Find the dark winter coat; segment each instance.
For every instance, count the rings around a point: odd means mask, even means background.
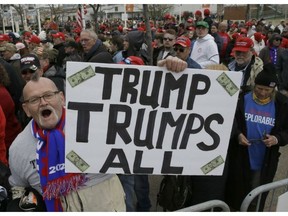
[[[58,54],[56,60],[56,65],[60,66],[61,68],[63,64],[63,61],[66,56],[65,50],[64,43],[59,43],[61,44],[54,45],[53,48],[58,50]]]
[[[244,94],[241,94],[237,107],[229,145],[226,163],[228,163],[228,175],[226,191],[226,201],[229,206],[236,210],[239,210],[242,202],[248,193],[252,190],[249,185],[250,173],[250,167],[248,150],[247,146],[240,145],[238,141],[238,136],[241,132],[247,137],[247,131],[244,110]],[[270,134],[278,138],[278,144],[266,149],[266,151],[263,166],[261,172],[261,185],[272,182],[276,172],[280,154],[279,147],[288,144],[288,109],[287,98],[278,92],[275,99],[275,125],[272,129]],[[260,206],[260,210],[263,209],[267,195],[267,193],[262,195],[262,200]]]
[[[98,39],[91,49],[88,53],[84,53],[83,57],[83,61],[85,62],[89,62],[106,63],[113,63],[112,55],[108,52],[106,48],[103,44],[101,40]]]
[[[24,88],[25,83],[23,79],[20,75],[20,74],[16,72],[14,68],[8,63],[4,60],[0,58],[0,64],[2,64],[5,68],[9,77],[10,81],[10,85],[7,88],[14,102],[15,106],[15,112],[17,113],[21,105],[20,102],[20,98],[22,94],[23,86]]]
[[[133,31],[129,32],[125,38],[129,43],[129,45],[128,49],[122,52],[123,57],[126,58],[130,56],[136,56],[142,58],[145,64],[149,64],[150,58],[148,55],[147,50],[147,48],[145,42],[144,32],[136,30],[137,31]]]
[[[278,60],[276,64],[276,70],[278,75],[279,81],[279,90],[284,90],[288,91],[288,66],[287,68],[288,62],[288,49],[286,49],[279,55]]]
[[[211,34],[214,38],[216,44],[217,44],[218,51],[220,54],[222,49],[223,43],[223,41],[221,37],[220,37],[218,33],[211,33]]]
[[[57,88],[65,94],[66,84],[66,74],[63,68],[60,67],[56,65],[51,65],[49,69],[43,74],[43,76],[48,78],[52,80],[55,84]]]

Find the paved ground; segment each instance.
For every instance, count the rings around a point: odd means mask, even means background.
[[[162,177],[163,176],[156,175],[152,175],[154,176],[149,176],[150,186],[150,197],[152,206],[151,211],[162,211],[162,209],[160,206],[156,206],[157,195]],[[286,146],[281,148],[281,154],[280,158],[277,172],[274,181],[280,180],[283,179],[288,178],[288,166],[287,168],[288,160],[288,146]],[[283,193],[284,189],[283,188],[279,190],[276,190],[274,194],[270,193],[267,199],[265,211],[275,211],[277,203],[277,197],[281,194]]]
[[[280,158],[276,175],[274,179],[274,181],[280,180],[288,178],[288,165],[287,167],[288,161],[288,146],[284,146],[286,147],[282,147],[280,151],[281,153],[281,154]],[[268,211],[274,211],[276,210],[277,200],[278,196],[285,192],[285,188],[282,187],[281,189],[275,190],[274,195],[271,191],[269,194],[266,202],[266,206],[265,210]]]

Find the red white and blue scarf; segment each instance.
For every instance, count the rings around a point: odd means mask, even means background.
[[[36,159],[38,171],[40,177],[40,181],[43,193],[43,197],[46,205],[47,211],[63,211],[59,197],[67,195],[71,191],[77,190],[79,186],[84,184],[86,180],[84,174],[65,173],[65,135],[63,130],[65,125],[65,110],[63,107],[63,113],[60,120],[54,129],[50,130],[42,130],[33,119],[32,123],[32,127],[33,135],[39,140],[37,144],[37,159]]]

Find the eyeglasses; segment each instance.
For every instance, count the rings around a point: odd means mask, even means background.
[[[164,37],[163,40],[165,41],[170,40],[168,41],[173,41],[174,39]]]
[[[41,98],[42,98],[47,102],[49,102],[54,99],[55,95],[59,93],[61,91],[56,91],[52,92],[48,92],[41,96],[35,97],[33,97],[22,102],[25,103],[30,103],[31,105],[35,105],[40,103]]]
[[[282,38],[276,38],[273,40],[278,41],[282,41]]]
[[[22,75],[27,75],[25,74],[30,73],[31,74],[36,72],[36,70],[27,69],[22,71],[21,72]]]
[[[177,52],[179,50],[181,53],[185,51],[185,48],[181,47],[174,47],[174,51]]]

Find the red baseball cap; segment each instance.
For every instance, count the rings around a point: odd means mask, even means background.
[[[140,27],[138,27],[137,30],[140,31],[144,32],[146,30],[144,28]]]
[[[195,28],[192,26],[188,26],[186,29],[189,31],[195,31]]]
[[[139,57],[135,56],[130,56],[128,57],[122,61],[118,63],[121,64],[125,64],[140,65],[144,65],[144,61]]]
[[[27,38],[31,37],[32,33],[28,31],[25,31],[23,34],[23,36]]]
[[[252,22],[249,21],[245,23],[245,26],[252,26]]]
[[[202,12],[199,10],[198,9],[195,13],[195,15],[202,16]]]
[[[205,10],[204,8],[204,15],[210,15],[210,11],[207,7]]]
[[[240,38],[240,34],[236,32],[237,33],[233,33],[232,36],[232,37],[235,41],[239,36]]]
[[[180,36],[182,37],[178,37],[176,40],[175,45],[179,44],[180,45],[183,47],[190,47],[191,46],[191,42],[189,38],[184,36]]]
[[[41,42],[39,37],[35,35],[32,35],[28,40],[29,43],[41,44],[39,43]]]
[[[6,34],[0,34],[0,41],[6,41],[10,42],[10,37]]]
[[[237,51],[248,52],[254,45],[253,41],[251,41],[253,40],[247,37],[239,37],[236,41],[233,49],[232,52]]]
[[[118,29],[119,32],[123,32],[123,26],[119,25],[117,29]]]
[[[169,14],[165,14],[164,19],[172,19],[172,16],[168,13]]]
[[[81,29],[78,27],[74,29],[73,32],[79,34],[77,33],[81,33]]]
[[[192,18],[188,18],[187,22],[189,23],[193,23],[193,19]]]
[[[55,38],[62,38],[60,39],[65,40],[65,34],[61,32],[59,32],[55,34],[52,34],[52,37]]]
[[[254,39],[259,42],[264,38],[264,37],[261,32],[257,32],[255,33],[254,34]]]

